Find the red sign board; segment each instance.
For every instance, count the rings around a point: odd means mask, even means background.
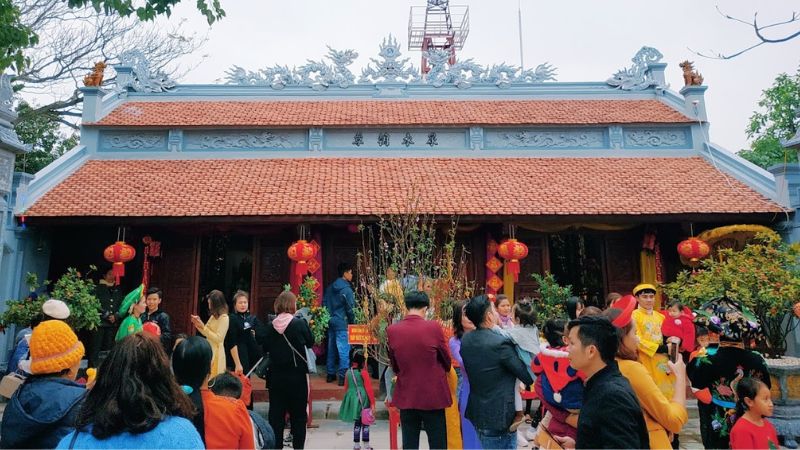
[[[348,325],[348,340],[349,344],[354,345],[378,344],[377,338],[371,334],[367,325]]]

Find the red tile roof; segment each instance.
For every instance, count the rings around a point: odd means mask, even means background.
[[[329,126],[427,126],[553,124],[677,123],[685,123],[693,121],[662,102],[655,100],[466,100],[455,101],[367,100],[363,101],[178,101],[148,102],[130,101],[122,104],[98,122],[84,125],[119,126],[191,127],[275,126],[280,127]]]
[[[781,208],[731,177],[726,177],[700,157],[688,158],[427,158],[290,159],[90,161],[38,200],[25,214],[33,217],[116,216],[146,217],[247,216],[322,216],[335,215],[362,216],[396,213],[408,205],[413,193],[419,193],[419,212],[447,215],[603,215],[726,214],[780,212]]]

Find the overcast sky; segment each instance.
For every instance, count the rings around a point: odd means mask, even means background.
[[[689,58],[705,78],[708,116],[711,123],[711,140],[733,151],[749,146],[744,130],[763,90],[769,87],[780,72],[795,73],[800,63],[800,38],[784,44],[765,45],[732,60],[724,61],[702,58],[688,50],[731,53],[755,42],[752,28],[723,18],[715,9],[716,5],[730,15],[749,20],[757,10],[760,22],[769,23],[789,18],[793,8],[800,13],[800,3],[787,0],[754,1],[750,0],[674,0],[658,2],[635,0],[608,0],[556,1],[522,0],[524,61],[527,68],[547,61],[557,68],[557,81],[603,81],[618,69],[631,65],[630,58],[645,44],[663,52],[668,84],[677,92],[683,84],[679,62]],[[377,54],[380,41],[390,33],[398,37],[403,52],[418,68],[420,53],[407,51],[407,32],[410,6],[424,5],[426,0],[220,0],[228,15],[209,29],[204,18],[195,10],[193,1],[184,0],[170,21],[186,17],[190,29],[202,32],[208,29],[208,42],[200,52],[207,57],[180,81],[186,83],[212,83],[222,79],[227,68],[234,64],[253,70],[276,64],[301,65],[308,59],[320,60],[326,52],[326,44],[338,49],[355,49],[360,56],[350,69],[356,74]],[[468,5],[470,9],[470,32],[459,58],[473,58],[482,65],[505,62],[519,65],[519,42],[517,20],[518,0],[451,0],[452,5]],[[800,29],[800,23],[795,23],[785,34]]]

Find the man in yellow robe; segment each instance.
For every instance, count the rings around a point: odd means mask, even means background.
[[[632,312],[632,318],[635,323],[636,333],[639,339],[638,356],[641,363],[652,377],[657,386],[664,394],[666,398],[672,398],[674,387],[674,376],[670,371],[667,363],[668,361],[667,349],[663,341],[661,326],[665,318],[660,312],[654,310],[656,289],[652,284],[643,283],[636,286],[633,291],[638,303],[638,308]]]

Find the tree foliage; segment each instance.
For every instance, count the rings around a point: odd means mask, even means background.
[[[10,0],[0,0],[0,73],[3,73],[7,68],[12,67],[20,71],[25,64],[26,60],[24,54],[24,50],[38,42],[38,37],[34,31],[22,22],[19,8]]]
[[[763,91],[758,105],[761,109],[751,116],[746,132],[748,137],[752,140],[750,149],[740,152],[740,156],[764,168],[780,163],[797,161],[797,153],[783,148],[781,141],[791,138],[797,133],[800,122],[797,115],[800,108],[800,68],[795,75],[781,74],[777,77],[771,87]]]
[[[679,274],[676,281],[665,285],[665,291],[670,298],[676,298],[696,309],[707,301],[721,297],[727,297],[740,302],[754,313],[764,330],[769,347],[763,350],[772,355],[781,355],[786,348],[786,337],[797,324],[785,318],[800,297],[800,244],[789,245],[783,242],[777,233],[759,233],[741,252],[730,249],[719,249],[717,255],[703,260],[699,271],[693,273],[686,271]]]
[[[68,5],[73,8],[81,8],[87,6],[91,6],[98,12],[103,11],[107,16],[116,13],[123,17],[128,17],[135,13],[139,20],[144,21],[154,20],[157,16],[162,15],[170,16],[174,7],[182,1],[180,0],[147,0],[140,6],[135,6],[133,0],[68,0]],[[205,16],[209,25],[225,16],[225,12],[222,8],[219,0],[196,0],[196,6],[199,12]]]
[[[537,325],[541,331],[548,319],[567,319],[566,302],[572,294],[572,285],[561,286],[557,281],[552,273],[546,272],[544,276],[537,273],[532,273],[531,276],[538,285],[538,290],[540,298],[535,301],[535,305],[537,314]]]
[[[23,100],[16,108],[20,118],[15,125],[15,131],[22,142],[31,146],[31,151],[16,158],[15,171],[24,172],[34,174],[79,143],[77,132],[70,135],[65,134],[54,113],[33,113],[34,109]]]

